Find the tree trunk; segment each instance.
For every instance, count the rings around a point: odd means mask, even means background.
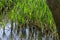
[[[49,7],[52,12],[53,17],[55,22],[56,22],[56,24],[57,28],[56,26],[59,36],[60,39],[60,0],[47,0],[47,3]]]

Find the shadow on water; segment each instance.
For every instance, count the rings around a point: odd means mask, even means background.
[[[16,30],[17,31],[15,28],[15,25],[14,25],[14,29],[12,31],[12,35],[11,32],[11,23],[9,21],[6,25],[4,32],[5,30],[5,34],[3,34],[3,29],[0,25],[0,40],[53,40],[53,37],[48,36],[49,39],[46,38],[46,34],[45,36],[41,36],[42,34],[37,30],[35,30],[31,27],[30,29],[29,27],[24,29],[25,28],[20,29],[19,33],[17,34]],[[12,23],[14,24],[15,24],[16,23]],[[12,37],[11,38],[11,36],[12,36]]]

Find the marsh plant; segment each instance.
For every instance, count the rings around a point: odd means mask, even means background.
[[[11,33],[12,33],[12,31],[14,30],[16,34],[19,34],[19,33],[23,35],[20,35],[22,37],[25,35],[26,32],[31,32],[27,34],[27,38],[26,39],[28,40],[30,38],[30,39],[33,39],[33,38],[40,38],[42,40],[42,37],[46,37],[46,40],[49,40],[49,39],[47,39],[47,37],[51,37],[54,38],[55,40],[58,40],[58,34],[56,29],[56,26],[53,17],[52,17],[52,13],[49,8],[48,5],[47,5],[46,0],[0,0],[0,23],[3,27],[4,30],[6,29],[4,29],[5,28],[5,26],[10,21],[10,24],[11,24]],[[4,20],[3,22],[2,20]],[[36,37],[33,37],[36,36]],[[14,27],[16,27],[14,28]],[[23,30],[23,29],[25,29]],[[31,36],[29,37],[29,36]],[[15,26],[14,26],[15,25]],[[26,30],[26,31],[25,31]],[[28,30],[28,31],[27,30]],[[21,33],[20,32],[21,32]],[[57,34],[56,33],[57,33]],[[38,36],[38,37],[37,37]],[[22,40],[22,39],[21,40]]]

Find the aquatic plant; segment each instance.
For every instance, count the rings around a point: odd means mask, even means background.
[[[11,32],[13,29],[13,23],[16,22],[18,23],[17,29],[18,28],[17,30],[21,28],[19,27],[28,27],[35,26],[36,28],[40,28],[37,30],[42,30],[43,26],[45,27],[45,25],[47,29],[43,29],[46,30],[44,34],[46,35],[48,33],[46,31],[50,32],[48,31],[51,30],[50,27],[53,27],[53,31],[52,29],[53,33],[56,31],[56,26],[54,20],[52,16],[52,14],[46,2],[46,0],[15,0],[17,1],[13,0],[1,0],[0,3],[0,18],[2,14],[3,16],[3,14],[8,16],[5,17],[8,17],[11,22]],[[1,19],[2,19],[2,18],[1,17]],[[21,25],[23,26],[20,26]],[[52,34],[52,33],[51,32],[51,34]]]

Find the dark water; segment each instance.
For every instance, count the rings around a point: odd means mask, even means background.
[[[15,29],[15,25],[14,25],[14,29],[12,30],[12,33],[11,33],[11,23],[9,22],[6,25],[5,27],[5,30],[3,30],[3,26],[0,26],[0,40],[53,40],[53,37],[50,37],[49,35],[48,39],[46,38],[46,36],[40,36],[41,34],[39,34],[39,31],[35,31],[34,33],[32,33],[29,31],[29,28],[27,28],[25,30],[23,29],[20,30],[19,33],[17,34],[17,30]],[[15,24],[15,23],[14,23]],[[24,30],[24,31],[23,30]],[[23,32],[22,31],[23,31]],[[33,31],[32,32],[33,32]]]

